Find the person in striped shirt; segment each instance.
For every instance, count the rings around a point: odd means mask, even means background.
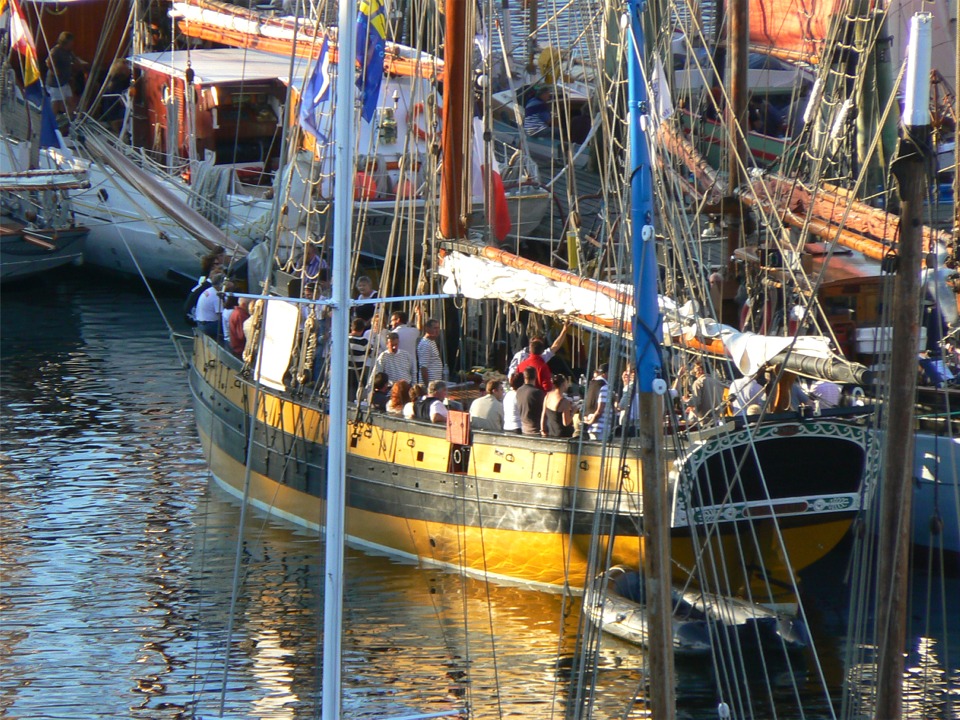
[[[607,381],[608,365],[604,363],[598,366],[588,387],[584,405],[583,423],[591,440],[603,440],[607,429],[606,411],[607,407],[609,390]]]
[[[440,353],[438,342],[440,331],[440,321],[434,318],[429,318],[423,326],[424,334],[417,345],[417,356],[420,381],[426,386],[433,382],[443,380],[443,363]]]
[[[404,379],[412,385],[416,380],[416,369],[414,360],[409,354],[399,348],[399,337],[394,331],[387,334],[387,348],[378,357],[373,368],[372,377],[381,372],[386,373],[390,382],[394,383]]]
[[[551,134],[553,122],[552,102],[553,94],[549,86],[540,86],[533,97],[525,104],[523,126],[526,134],[533,137]]]

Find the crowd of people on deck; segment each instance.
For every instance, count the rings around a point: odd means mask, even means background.
[[[581,436],[594,440],[636,434],[639,411],[634,372],[629,366],[622,372],[618,388],[610,387],[608,363],[598,363],[588,383],[582,375],[579,383],[549,365],[567,340],[569,325],[565,324],[549,346],[544,338],[534,336],[510,358],[504,374],[497,373],[484,382],[482,394],[466,407],[450,397],[449,372],[444,363],[439,340],[442,329],[439,319],[417,316],[418,326],[411,324],[407,311],[393,310],[386,327],[381,329],[374,302],[377,294],[369,277],[358,277],[348,340],[348,395],[373,411],[444,425],[451,410],[468,411],[472,429],[530,436],[561,438]],[[824,410],[846,403],[841,386],[824,380],[804,386],[793,378],[784,384],[776,367],[728,382],[716,377],[700,359],[687,366],[676,366],[668,397],[666,422],[679,421],[689,428],[706,428],[737,416],[746,417],[776,410],[797,410],[804,406]],[[203,276],[191,293],[186,308],[200,331],[220,341],[240,358],[253,332],[249,298],[239,296],[224,270],[225,254],[219,249],[202,259]],[[306,292],[298,286],[289,288],[292,296],[329,296],[325,266],[316,262]],[[316,331],[322,345],[330,328],[320,323]],[[776,397],[775,407],[767,402]]]

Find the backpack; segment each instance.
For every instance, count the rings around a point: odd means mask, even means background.
[[[194,328],[197,324],[195,316],[195,312],[198,301],[203,292],[212,286],[212,283],[204,277],[190,292],[184,303],[183,309],[184,313],[184,317],[188,325]]]
[[[414,407],[414,416],[416,419],[431,422],[430,411],[430,407],[436,398],[432,396],[425,396],[417,400]]]

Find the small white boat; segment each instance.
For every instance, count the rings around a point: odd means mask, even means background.
[[[798,650],[806,647],[808,640],[806,628],[800,620],[742,599],[694,590],[684,590],[674,587],[672,591],[673,613],[673,652],[680,657],[711,654],[716,644],[735,635],[740,646],[761,648],[782,647],[788,650]],[[589,590],[584,601],[584,609],[591,621],[602,630],[636,645],[647,646],[648,618],[641,573],[623,566],[614,566],[600,576]]]

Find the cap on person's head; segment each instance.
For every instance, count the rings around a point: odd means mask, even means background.
[[[601,374],[607,374],[609,369],[607,363],[603,363],[598,365],[596,370],[596,374],[600,375]]]

